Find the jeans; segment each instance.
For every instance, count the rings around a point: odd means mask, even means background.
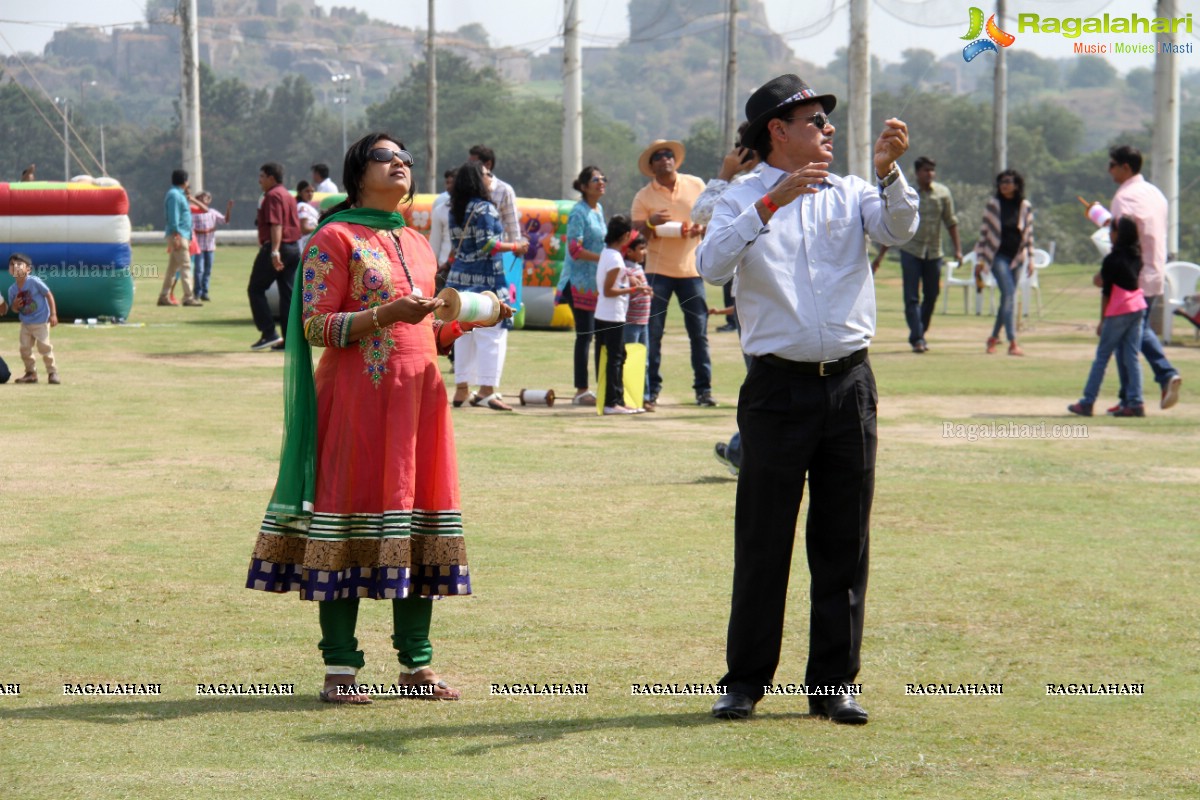
[[[737,316],[736,307],[736,302],[732,292],[734,282],[730,281],[722,286],[722,296],[725,307],[734,307],[734,310],[728,315],[726,324],[730,327],[736,330],[740,330],[740,324]]]
[[[1016,342],[1014,319],[1014,307],[1016,284],[1015,277],[1011,268],[1011,258],[997,253],[992,262],[992,271],[1001,294],[1001,299],[991,337],[994,339],[998,337],[1002,324],[1005,330],[1009,342]]]
[[[707,310],[703,278],[675,278],[657,274],[649,274],[646,279],[654,292],[649,323],[650,338],[648,368],[648,376],[651,396],[659,395],[663,383],[660,370],[661,358],[661,342],[665,326],[666,316],[672,294],[678,297],[691,347],[691,361],[694,377],[693,389],[697,395],[711,390],[711,363],[706,336]]]
[[[1161,343],[1150,324],[1150,315],[1157,302],[1161,302],[1161,296],[1146,297],[1147,307],[1143,313],[1142,337],[1140,343],[1140,349],[1152,369],[1155,381],[1165,389],[1168,383],[1178,372],[1169,361],[1166,356]],[[1126,372],[1126,365],[1118,359],[1118,367],[1122,391],[1129,381]],[[1125,404],[1125,397],[1123,393],[1120,400]]]
[[[912,346],[923,341],[931,323],[932,317],[940,291],[940,274],[942,262],[941,258],[931,259],[921,259],[902,250],[901,261],[905,318],[910,331],[909,342]],[[919,294],[919,286],[924,292],[923,301]]]
[[[1094,404],[1099,393],[1109,359],[1115,351],[1121,382],[1122,405],[1135,406],[1142,404],[1142,378],[1138,357],[1139,347],[1142,341],[1143,314],[1139,311],[1104,318],[1095,357],[1080,401],[1086,405]]]
[[[213,261],[214,251],[202,251],[192,256],[194,277],[194,295],[207,299]]]
[[[635,324],[626,323],[623,329],[624,333],[623,338],[626,345],[635,343],[645,345],[648,349],[649,339],[649,323]],[[649,373],[646,369],[643,393],[643,401],[649,400]]]
[[[264,337],[273,338],[276,330],[265,291],[277,281],[279,296],[279,317],[284,336],[286,337],[293,285],[300,259],[299,249],[296,242],[280,244],[280,253],[284,268],[277,272],[272,265],[270,243],[262,245],[253,263],[247,291],[255,325]]]

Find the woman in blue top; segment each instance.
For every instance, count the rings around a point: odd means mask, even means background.
[[[450,235],[455,257],[447,276],[446,286],[462,292],[493,291],[503,303],[510,302],[509,289],[500,254],[509,251],[522,256],[527,248],[526,242],[501,242],[503,230],[496,207],[490,200],[492,177],[490,171],[481,162],[468,162],[459,167],[451,194],[449,214]],[[505,319],[502,324],[487,328],[485,335],[466,342],[464,337],[455,342],[455,373],[456,389],[452,403],[457,408],[469,399],[472,406],[484,405],[497,411],[511,411],[498,390],[506,352],[507,332],[512,326],[511,320]],[[480,385],[478,393],[471,396],[468,386],[473,383]]]
[[[595,395],[589,389],[589,351],[594,332],[594,315],[598,293],[596,282],[596,269],[608,227],[600,201],[606,190],[606,179],[597,166],[586,166],[572,185],[583,196],[569,214],[566,234],[568,248],[559,287],[563,294],[564,301],[572,308],[576,335],[574,353],[574,385],[577,390],[572,402],[578,405],[595,405]]]

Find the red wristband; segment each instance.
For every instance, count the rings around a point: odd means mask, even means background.
[[[779,206],[771,200],[769,194],[764,194],[760,200],[764,207],[773,214],[779,210]]]

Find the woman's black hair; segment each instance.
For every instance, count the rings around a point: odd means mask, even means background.
[[[1016,189],[1014,198],[1018,203],[1024,199],[1024,181],[1020,173],[1013,169],[1006,169],[997,175],[996,182],[996,197],[1002,197],[999,190],[1000,183],[1004,178],[1009,177],[1013,178]]]
[[[632,231],[632,224],[629,218],[622,215],[615,215],[608,220],[607,230],[604,241],[607,246],[611,246],[620,240],[624,236]]]
[[[359,194],[363,177],[370,162],[370,153],[380,141],[386,140],[396,143],[400,149],[406,149],[404,143],[398,138],[386,132],[370,133],[353,143],[346,152],[344,160],[343,179],[347,196],[345,200],[329,208],[321,214],[321,220],[334,213],[356,207],[360,201]],[[415,192],[415,182],[411,182],[408,194],[403,199],[410,203]]]
[[[455,175],[453,188],[450,195],[450,217],[452,222],[456,222],[461,225],[466,223],[466,209],[471,200],[478,199],[490,202],[490,195],[487,190],[484,178],[484,165],[478,161],[468,161],[460,166]]]
[[[1126,215],[1112,221],[1112,227],[1116,230],[1117,236],[1116,240],[1113,244],[1113,251],[1119,250],[1141,258],[1141,253],[1139,235],[1136,219]]]
[[[582,195],[585,195],[585,189],[589,184],[593,175],[600,172],[599,166],[590,165],[584,167],[579,174],[577,178],[573,183],[573,188]]]

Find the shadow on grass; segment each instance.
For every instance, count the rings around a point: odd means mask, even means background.
[[[684,729],[710,725],[732,727],[795,719],[810,719],[821,724],[829,724],[824,720],[801,713],[757,715],[754,722],[730,722],[713,719],[705,709],[694,712],[667,714],[647,714],[577,719],[549,719],[541,718],[499,723],[472,723],[460,725],[432,725],[410,729],[399,727],[393,728],[323,733],[303,737],[303,741],[326,745],[372,748],[397,755],[407,755],[411,744],[424,740],[477,740],[455,751],[457,755],[482,755],[504,748],[538,745],[562,740],[574,734],[585,734],[597,731],[667,729]]]
[[[68,702],[28,708],[0,708],[0,720],[48,720],[121,725],[160,720],[173,720],[206,714],[283,712],[310,712],[319,707],[314,692],[292,696],[213,697],[200,699],[147,701],[135,700],[115,700],[108,702]]]

